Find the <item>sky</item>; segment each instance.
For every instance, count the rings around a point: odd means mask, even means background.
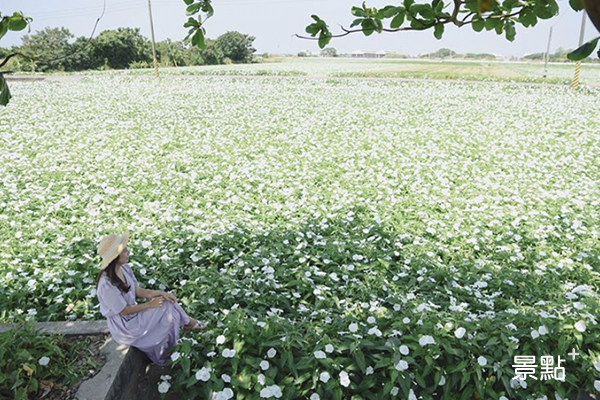
[[[571,11],[567,0],[557,0],[561,10],[558,16],[549,20],[540,20],[536,26],[527,29],[517,24],[517,37],[512,43],[491,31],[474,32],[470,26],[460,27],[446,25],[446,32],[441,40],[434,39],[432,30],[418,32],[374,33],[367,38],[361,33],[354,33],[341,38],[334,38],[329,45],[342,53],[359,50],[390,51],[411,55],[430,53],[442,47],[451,49],[459,53],[489,53],[507,56],[519,56],[546,51],[550,28],[553,28],[550,51],[554,52],[558,48],[578,48],[582,12]],[[333,34],[341,33],[340,25],[348,28],[354,18],[350,13],[351,6],[361,6],[361,0],[216,0],[212,2],[216,14],[206,22],[207,37],[214,38],[228,31],[235,30],[255,37],[254,46],[258,53],[295,54],[300,51],[320,52],[316,41],[297,38],[293,34],[307,35],[304,31],[305,27],[314,21],[309,16],[316,14],[328,23]],[[105,1],[107,10],[99,23],[95,35],[104,30],[122,27],[138,27],[144,36],[150,38],[150,27],[147,0],[1,0],[0,11],[4,14],[20,11],[33,18],[31,34],[46,27],[66,27],[76,36],[90,36],[97,18],[101,15]],[[156,40],[182,40],[188,32],[183,26],[187,19],[184,0],[151,0]],[[0,46],[7,47],[20,44],[24,32],[10,32],[0,40]],[[388,4],[401,4],[399,0],[367,0],[367,6],[380,8]],[[599,35],[586,16],[585,42]]]

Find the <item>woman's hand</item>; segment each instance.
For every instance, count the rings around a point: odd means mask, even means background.
[[[165,300],[162,296],[158,296],[153,298],[152,299],[152,300],[147,303],[150,308],[154,308],[162,306]]]
[[[170,303],[175,303],[177,300],[175,296],[173,294],[164,292],[160,291],[162,292],[156,292],[157,296],[161,297],[165,300],[172,302]]]

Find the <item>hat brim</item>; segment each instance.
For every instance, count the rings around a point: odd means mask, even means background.
[[[108,267],[109,264],[122,253],[126,246],[128,241],[129,236],[129,232],[125,230],[125,232],[120,238],[121,242],[117,248],[112,256],[105,259],[101,262],[99,266],[100,270],[103,270]]]

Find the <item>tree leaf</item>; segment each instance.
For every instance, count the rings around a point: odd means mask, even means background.
[[[203,33],[202,28],[198,28],[195,33],[192,37],[191,41],[193,46],[197,46],[201,49],[205,49],[207,47],[206,46]]]
[[[194,0],[183,0],[185,4],[189,6],[189,5],[193,3]]]
[[[0,20],[0,40],[8,31],[8,18],[5,17]]]
[[[589,41],[583,44],[583,45],[572,52],[567,54],[567,59],[574,61],[579,61],[586,58],[593,52],[597,45],[600,37],[596,37],[596,38]]]
[[[482,18],[478,18],[473,20],[472,25],[473,30],[477,32],[481,32],[484,29],[485,25],[485,20],[481,19]]]
[[[435,26],[434,33],[435,38],[439,40],[442,38],[444,31],[444,25],[440,23]]]
[[[363,20],[363,18],[358,18],[354,20],[350,26],[350,28],[354,27],[355,26],[360,25]]]
[[[27,22],[22,15],[16,17],[14,16],[9,18],[8,29],[14,31],[19,31],[25,29],[27,26]]]
[[[398,7],[392,6],[387,6],[380,10],[382,14],[383,18],[390,18],[397,14],[399,10],[398,11]]]
[[[5,106],[9,103],[11,96],[9,88],[7,83],[2,73],[0,73],[0,105]]]
[[[582,0],[569,0],[569,4],[573,10],[578,11],[580,11],[584,9],[584,5]]]
[[[362,26],[364,35],[367,36],[371,35],[374,31],[375,30],[375,26],[372,19],[369,18],[362,21],[361,26]]]
[[[351,11],[352,15],[359,17],[366,17],[366,13],[365,12],[362,8],[356,7],[355,6],[351,8]]]
[[[397,14],[392,20],[390,26],[393,29],[399,28],[403,23],[405,18],[405,11],[403,10]]]
[[[318,41],[319,45],[320,48],[322,49],[329,44],[329,43],[331,39],[331,35],[330,33],[326,33],[322,31]]]

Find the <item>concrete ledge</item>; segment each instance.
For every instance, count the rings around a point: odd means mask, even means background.
[[[136,398],[135,392],[137,388],[137,376],[145,367],[150,360],[146,357],[144,353],[135,348],[121,345],[108,338],[105,344],[101,349],[101,353],[106,356],[107,361],[99,373],[92,378],[83,382],[80,386],[76,394],[75,398],[79,400],[128,400]]]
[[[44,334],[53,334],[76,335],[96,334],[103,333],[109,334],[109,332],[106,320],[93,320],[91,321],[47,322],[37,322],[36,325],[38,331]],[[19,324],[0,324],[0,333],[2,333],[19,327]]]
[[[100,349],[101,354],[106,357],[106,363],[98,373],[90,379],[83,381],[77,391],[75,398],[79,400],[131,400],[137,398],[136,392],[138,383],[137,378],[147,365],[151,362],[145,354],[136,348],[117,344],[109,335],[106,341]],[[43,334],[81,335],[90,334],[109,334],[106,320],[91,321],[49,322],[38,322],[35,329]],[[19,329],[20,324],[0,324],[0,333],[6,332],[13,329]]]

